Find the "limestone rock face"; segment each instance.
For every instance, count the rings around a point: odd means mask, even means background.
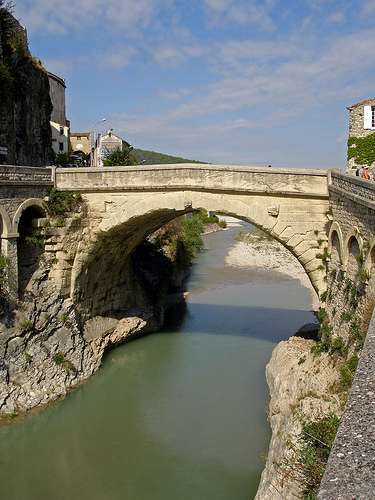
[[[266,368],[266,376],[270,391],[269,419],[272,435],[267,459],[255,500],[296,499],[300,498],[301,476],[298,471],[287,465],[295,461],[293,448],[298,442],[298,436],[302,430],[301,419],[313,421],[327,414],[331,411],[341,417],[340,400],[334,395],[329,395],[328,387],[340,379],[339,367],[333,363],[332,357],[324,353],[318,356],[311,353],[311,348],[316,342],[298,337],[292,337],[287,341],[282,342],[274,349],[271,359]]]
[[[42,258],[39,267],[25,289],[23,301],[10,319],[5,324],[5,317],[0,327],[0,413],[10,413],[27,410],[34,407],[54,400],[66,394],[69,389],[86,379],[99,368],[104,351],[108,348],[141,334],[158,329],[160,325],[153,315],[151,310],[139,310],[139,316],[130,316],[121,319],[111,318],[94,318],[85,325],[83,334],[79,329],[72,301],[68,298],[62,298],[57,294],[55,284],[48,278],[49,262]]]
[[[8,156],[0,155],[0,162],[4,164],[34,166],[52,165],[54,157],[52,148],[50,123],[49,123],[52,107],[49,91],[49,83],[47,73],[38,61],[30,55],[27,45],[26,31],[12,16],[3,9],[0,25],[0,63],[1,67],[0,76],[0,146],[8,148]]]

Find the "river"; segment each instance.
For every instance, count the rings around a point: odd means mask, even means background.
[[[244,225],[204,236],[205,247],[191,268],[191,274],[184,286],[189,293],[187,303],[173,308],[167,316],[167,323],[163,330],[120,346],[106,355],[100,370],[85,383],[62,400],[47,406],[43,411],[31,412],[22,419],[0,428],[0,498],[8,499],[101,500],[249,500],[254,498],[263,465],[261,454],[267,452],[270,434],[266,416],[268,393],[264,374],[266,365],[276,344],[296,332],[301,325],[316,320],[309,307],[310,294],[298,281],[270,272],[227,267],[224,259],[239,229],[250,228]]]

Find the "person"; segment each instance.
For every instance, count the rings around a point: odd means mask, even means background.
[[[369,179],[368,166],[365,166],[363,167],[362,178],[367,179]]]
[[[359,167],[356,167],[356,171],[355,175],[358,176],[359,176]]]
[[[358,171],[358,175],[361,179],[362,178],[363,170],[362,166],[361,166]]]

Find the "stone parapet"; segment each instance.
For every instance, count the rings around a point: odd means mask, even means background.
[[[331,500],[346,499],[367,500],[375,498],[375,421],[374,417],[375,411],[375,314],[373,314],[370,323],[361,357],[357,368],[343,416],[335,439],[316,500]]]
[[[22,167],[6,165],[0,165],[0,181],[2,185],[7,184],[15,185],[19,184],[24,185],[26,184],[37,185],[41,184],[47,186],[53,186],[54,182],[53,175],[54,169],[51,167]]]
[[[373,181],[360,178],[353,176],[347,177],[349,176],[338,171],[331,171],[329,186],[329,190],[335,191],[339,194],[344,194],[357,203],[367,204],[365,202],[372,202],[371,208],[375,207],[375,182]]]
[[[310,196],[328,198],[327,183],[327,172],[322,170],[296,169],[281,169],[250,167],[196,164],[175,164],[171,165],[160,165],[120,167],[86,168],[65,169],[61,168],[56,169],[56,188],[63,190],[103,191],[160,190],[177,190],[202,189],[211,191],[274,194],[282,194],[290,196]]]

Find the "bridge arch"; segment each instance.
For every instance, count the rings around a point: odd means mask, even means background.
[[[317,234],[326,239],[325,229],[326,219],[317,220],[314,213],[311,222],[302,224],[299,220],[285,221],[280,216],[285,208],[283,201],[270,197],[233,193],[214,193],[196,190],[172,192],[150,192],[147,196],[136,193],[132,196],[116,193],[112,196],[103,196],[101,202],[96,195],[85,194],[88,216],[95,213],[98,218],[99,207],[102,206],[102,218],[96,226],[88,229],[87,235],[79,245],[72,266],[70,278],[70,294],[83,319],[102,314],[108,307],[117,309],[131,305],[130,297],[137,295],[131,277],[130,257],[133,251],[147,236],[178,216],[194,211],[201,210],[231,216],[250,223],[263,230],[285,246],[299,261],[305,269],[316,290],[324,290],[323,272],[319,268],[321,261],[315,257],[318,252]],[[306,214],[304,207],[299,206],[293,210]]]

